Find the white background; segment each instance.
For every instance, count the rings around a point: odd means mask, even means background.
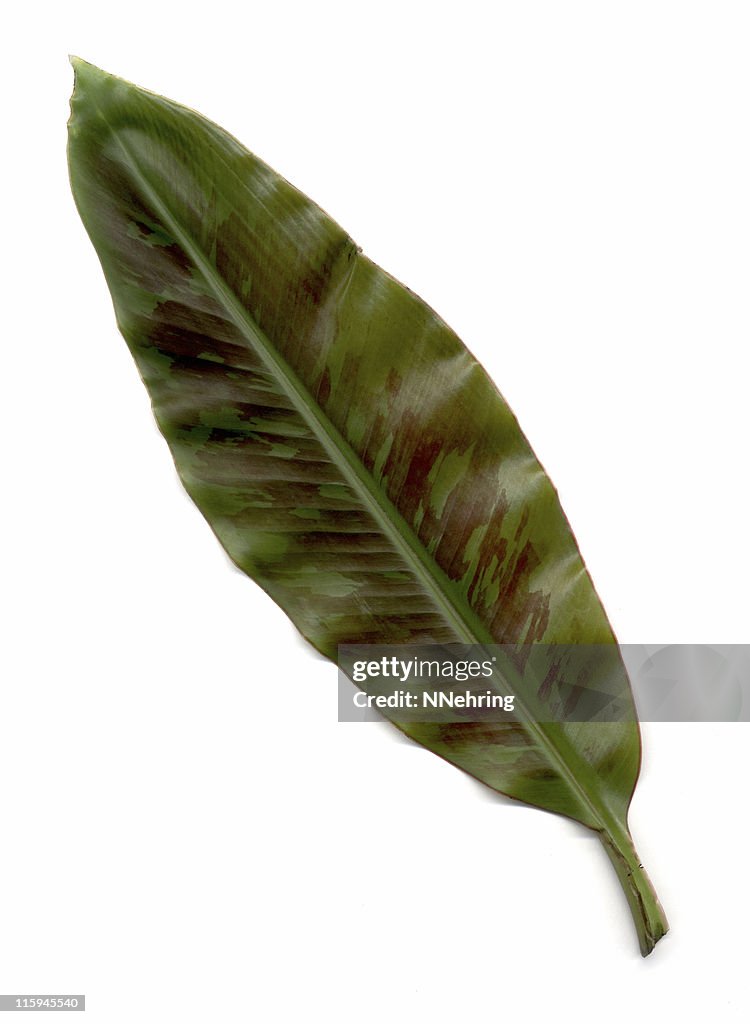
[[[64,153],[71,52],[210,115],[326,208],[375,259],[438,308],[496,379],[558,489],[600,593],[622,642],[748,642],[748,332],[750,317],[750,7],[726,2],[333,3],[83,3],[71,0],[4,14],[3,307],[3,641],[0,704],[0,992],[86,992],[89,1022],[382,1021],[528,1020],[747,1019],[749,733],[747,725],[646,725],[643,772],[630,817],[636,843],[670,917],[672,932],[644,962],[614,874],[596,840],[572,823],[494,797],[461,773],[378,725],[336,723],[336,670],[312,654],[274,604],[229,565],[199,514],[183,495],[114,319],[103,278],[69,196]]]

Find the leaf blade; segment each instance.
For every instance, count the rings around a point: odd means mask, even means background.
[[[612,633],[553,488],[506,404],[475,359],[433,310],[374,264],[326,214],[218,127],[186,109],[78,62],[70,128],[69,156],[74,196],[107,276],[120,326],[152,397],[155,415],[184,484],[232,559],[276,600],[308,639],[331,658],[340,642],[615,643]],[[641,752],[633,704],[621,723],[530,724],[510,744],[507,730],[468,723],[461,732],[434,725],[404,730],[424,745],[505,794],[568,816],[625,843],[627,809],[637,777]]]

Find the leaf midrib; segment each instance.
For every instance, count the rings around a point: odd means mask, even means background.
[[[302,418],[357,495],[363,498],[369,512],[394,545],[464,643],[495,645],[495,639],[466,601],[453,601],[451,594],[457,587],[430,556],[408,523],[371,476],[347,440],[325,414],[296,373],[266,336],[189,234],[172,214],[167,204],[142,170],[133,154],[109,122],[100,106],[93,101],[98,114],[119,147],[142,189],[169,229],[202,274],[219,301],[225,305],[235,325],[279,379]],[[614,835],[621,833],[621,826],[599,793],[595,795],[582,785],[569,762],[576,762],[581,773],[596,783],[597,777],[591,766],[581,759],[566,741],[562,750],[530,715],[520,719],[522,725],[542,749],[580,801],[601,824],[601,830]],[[507,695],[513,694],[523,707],[523,695],[507,686]],[[357,255],[349,273],[354,273]]]

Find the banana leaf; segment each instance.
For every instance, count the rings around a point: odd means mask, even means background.
[[[502,794],[576,820],[600,835],[629,902],[644,956],[668,929],[664,914],[631,840],[626,817],[641,765],[639,728],[618,646],[554,490],[501,394],[457,336],[421,299],[374,264],[328,215],[216,125],[192,111],[73,58],[75,81],[69,126],[69,167],[75,202],[102,264],[120,328],[139,369],[183,484],[231,558],[277,602],[311,644],[333,660],[343,644],[613,644],[628,706],[619,721],[549,721],[418,723],[400,725],[415,740]],[[597,679],[582,679],[578,688],[597,687]]]

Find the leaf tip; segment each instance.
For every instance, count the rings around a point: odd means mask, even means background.
[[[73,88],[70,103],[70,116],[68,122],[69,134],[76,134],[81,123],[85,121],[88,115],[87,109],[92,99],[96,98],[96,105],[100,105],[103,99],[109,92],[112,84],[117,81],[113,76],[85,60],[73,54],[69,54],[68,58],[74,72]]]
[[[83,78],[89,80],[93,80],[97,79],[102,80],[111,76],[96,66],[73,54],[69,54],[68,59],[74,71],[75,82],[78,83],[79,78]]]

